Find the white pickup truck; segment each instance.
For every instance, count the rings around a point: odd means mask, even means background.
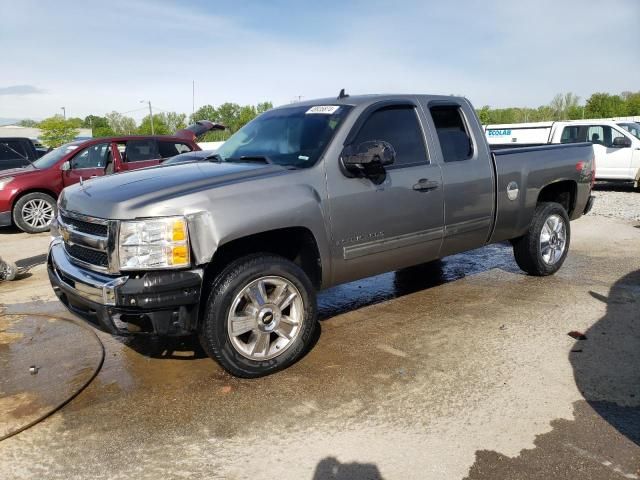
[[[515,124],[487,125],[484,129],[489,143],[493,148],[547,144],[562,143],[592,142],[596,164],[596,180],[634,182],[634,188],[640,188],[640,137],[640,125],[626,121],[602,120],[573,120],[567,121],[527,123]]]

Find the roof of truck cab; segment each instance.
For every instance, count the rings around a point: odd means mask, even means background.
[[[447,95],[408,94],[378,94],[350,95],[342,98],[332,97],[306,100],[290,104],[287,104],[276,107],[278,109],[290,108],[294,107],[303,106],[332,105],[346,105],[355,106],[372,104],[389,100],[401,100],[415,98],[425,98],[429,100],[435,100],[463,102],[467,102],[466,98]]]

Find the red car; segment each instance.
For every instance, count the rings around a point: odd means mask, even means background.
[[[0,176],[0,227],[14,224],[24,232],[35,233],[47,231],[56,214],[56,200],[61,191],[67,186],[99,176],[157,165],[163,160],[188,151],[201,150],[195,142],[196,137],[209,130],[225,128],[219,124],[206,121],[201,121],[185,129],[179,131],[173,136],[132,136],[97,138],[65,144],[34,161],[28,167],[1,171]]]

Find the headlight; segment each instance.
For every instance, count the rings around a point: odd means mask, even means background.
[[[0,190],[1,190],[14,179],[14,177],[8,176],[6,177],[0,178]]]
[[[169,268],[181,268],[190,266],[190,252],[188,240],[187,220],[182,217],[166,217],[135,221],[123,221],[120,225],[118,248],[119,254],[120,270],[145,270]]]

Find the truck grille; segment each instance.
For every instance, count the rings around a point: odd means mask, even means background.
[[[108,268],[108,257],[106,252],[97,251],[77,245],[67,245],[65,242],[65,249],[69,255],[83,262],[105,268]]]
[[[71,260],[76,260],[87,268],[103,272],[110,270],[108,249],[109,221],[103,219],[95,218],[60,210],[58,218],[58,223],[60,234],[64,242],[64,247]]]
[[[65,224],[72,226],[78,231],[81,232],[99,236],[107,237],[108,231],[107,225],[92,223],[70,217],[61,213],[60,217]]]

